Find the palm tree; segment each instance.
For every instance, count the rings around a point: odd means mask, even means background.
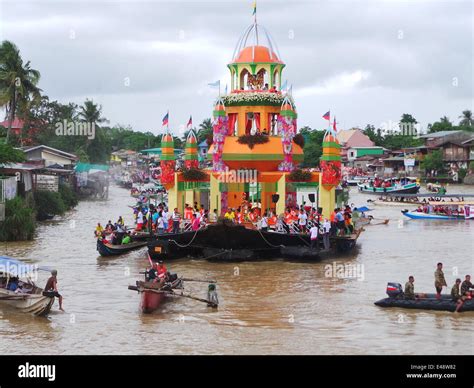
[[[207,137],[213,133],[212,122],[213,121],[209,118],[203,120],[199,127],[197,135],[197,139],[199,143],[207,139]]]
[[[86,99],[83,106],[80,107],[79,118],[86,122],[97,124],[100,123],[108,122],[107,118],[102,117],[102,106],[94,103],[93,100]]]
[[[444,116],[440,118],[440,122],[444,124],[451,124],[451,123],[448,117],[446,116]]]
[[[0,106],[5,106],[8,119],[7,143],[10,135],[13,120],[20,105],[27,106],[29,101],[38,101],[41,99],[40,90],[37,86],[40,78],[40,71],[30,68],[30,60],[24,64],[17,46],[14,43],[4,40],[0,46]]]
[[[470,110],[464,110],[462,113],[462,115],[458,117],[461,119],[461,120],[459,124],[460,126],[464,126],[469,127],[473,126],[474,121],[472,115],[472,111]]]

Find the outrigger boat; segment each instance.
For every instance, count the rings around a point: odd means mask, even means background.
[[[241,225],[223,220],[196,231],[191,231],[175,234],[168,234],[158,235],[148,243],[148,252],[153,260],[174,259],[190,256],[194,258],[203,258],[208,260],[225,261],[242,261],[261,260],[278,258],[320,260],[323,251],[310,248],[311,243],[309,234],[257,230],[250,225]],[[348,252],[354,248],[358,238],[363,229],[361,228],[351,235],[330,237],[331,251],[342,252]],[[322,235],[317,243],[322,247]]]
[[[474,220],[474,202],[459,202],[455,203],[431,201],[415,210],[411,211],[406,210],[402,210],[402,214],[411,219],[424,219],[447,220]]]
[[[0,302],[13,307],[24,313],[28,313],[39,316],[44,316],[49,313],[54,302],[54,296],[50,296],[41,288],[37,286],[29,276],[32,273],[40,270],[49,271],[49,269],[26,264],[18,260],[8,257],[0,256]]]
[[[416,294],[416,299],[405,299],[401,284],[397,283],[388,283],[386,292],[388,297],[375,302],[374,304],[380,307],[394,307],[412,309],[434,310],[443,311],[449,311],[454,312],[458,303],[454,302],[450,295],[441,295],[440,299],[436,299],[436,294]],[[459,311],[461,312],[466,311],[474,311],[474,299],[467,299],[463,304]]]
[[[359,191],[364,193],[373,194],[381,194],[396,193],[401,194],[403,193],[408,194],[410,193],[417,194],[420,188],[420,184],[413,178],[404,178],[400,179],[396,178],[392,178],[383,180],[381,179],[377,181],[377,177],[373,180],[370,180],[366,182],[360,183],[358,185]]]
[[[163,284],[151,281],[148,276],[148,270],[145,274],[145,281],[136,281],[136,286],[128,286],[129,290],[137,291],[140,295],[140,309],[142,313],[151,313],[159,308],[166,300],[177,297],[184,297],[206,303],[208,307],[218,308],[218,301],[215,281],[177,278],[179,277],[175,274],[170,274],[166,282]],[[204,299],[196,297],[184,292],[184,280],[189,281],[196,281],[209,282],[208,291],[208,299]]]

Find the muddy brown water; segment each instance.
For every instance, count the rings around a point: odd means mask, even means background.
[[[415,275],[416,292],[433,292],[433,273],[437,261],[445,262],[445,274],[450,288],[456,276],[474,272],[474,221],[437,221],[409,220],[402,216],[400,207],[386,206],[372,206],[376,223],[388,217],[389,225],[369,225],[360,237],[357,249],[349,255],[314,263],[276,260],[263,262],[221,263],[185,259],[168,263],[171,271],[187,277],[217,279],[221,306],[215,311],[198,302],[180,298],[166,303],[159,312],[143,316],[138,309],[140,296],[126,287],[136,281],[147,264],[145,249],[117,257],[103,258],[97,254],[93,232],[97,220],[103,223],[122,215],[129,224],[132,220],[129,206],[134,203],[127,190],[112,186],[108,202],[84,201],[60,220],[40,224],[35,241],[0,244],[0,253],[58,269],[60,291],[64,296],[65,313],[58,312],[56,303],[48,318],[32,317],[0,305],[0,351],[12,354],[441,354],[472,354],[474,313],[453,313],[377,308],[373,302],[384,297],[387,280],[404,283],[409,275]],[[204,297],[207,285],[203,283],[187,283],[188,290],[197,296]],[[361,207],[371,196],[359,193],[353,187],[350,201]],[[474,193],[474,188],[452,186],[450,192]],[[338,277],[341,267],[347,271],[345,278]],[[43,284],[45,275],[38,281]]]

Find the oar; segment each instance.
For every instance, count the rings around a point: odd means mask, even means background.
[[[186,281],[202,282],[209,283],[217,283],[217,281],[215,280],[196,279],[188,278],[181,278],[181,280]]]
[[[178,294],[171,292],[172,295],[189,298],[198,301],[203,302],[209,305],[214,308],[217,308],[218,306],[217,304],[208,300],[200,298],[195,297],[190,295],[184,294]]]

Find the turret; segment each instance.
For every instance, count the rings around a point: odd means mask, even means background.
[[[174,152],[174,142],[173,138],[169,132],[163,135],[161,143],[161,159],[160,163],[161,171],[161,182],[164,187],[168,189],[174,185],[175,173],[175,168],[176,164]]]
[[[197,141],[196,136],[193,130],[191,129],[188,134],[185,145],[184,165],[186,169],[194,168],[199,168],[198,154],[197,145]]]

